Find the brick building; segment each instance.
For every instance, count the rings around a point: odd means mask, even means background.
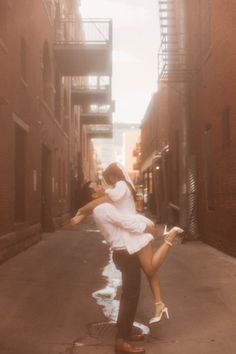
[[[0,174],[0,262],[31,245],[39,240],[41,231],[50,231],[63,221],[76,206],[79,195],[79,187],[83,180],[83,172],[87,162],[83,160],[84,147],[81,137],[85,134],[84,140],[90,145],[90,134],[83,127],[102,123],[111,125],[111,117],[93,113],[88,117],[81,113],[85,106],[83,102],[77,101],[77,97],[89,97],[89,92],[83,92],[76,96],[73,80],[75,76],[79,82],[88,82],[87,75],[111,75],[110,44],[105,43],[98,54],[94,46],[81,52],[86,25],[80,17],[78,10],[79,0],[43,1],[13,1],[9,0],[0,3]],[[97,57],[99,62],[89,61],[91,67],[86,66],[88,51],[93,58]],[[93,98],[96,102],[96,97],[103,94],[105,90],[99,90]],[[108,102],[110,93],[106,91]],[[99,134],[99,127],[94,134]]]
[[[234,240],[234,230],[236,226],[236,169],[235,160],[236,154],[235,137],[236,133],[235,118],[236,103],[235,99],[236,69],[235,59],[236,53],[236,46],[233,41],[236,34],[236,28],[234,19],[236,15],[235,1],[205,0],[187,0],[169,1],[159,1],[160,24],[161,30],[161,45],[159,53],[159,83],[167,85],[168,135],[168,150],[160,161],[165,160],[166,169],[160,168],[161,175],[166,184],[167,198],[163,200],[159,197],[158,201],[167,212],[167,218],[176,223],[180,223],[187,231],[187,238],[196,238],[200,236],[203,240],[231,254],[236,254],[236,244]]]
[[[141,124],[141,170],[143,177],[143,185],[146,202],[152,213],[156,214],[157,218],[160,222],[165,220],[166,214],[166,208],[162,202],[166,197],[166,193],[167,193],[162,175],[163,168],[160,169],[160,159],[165,153],[169,143],[168,128],[167,99],[167,86],[163,83],[158,91],[153,95]]]
[[[204,240],[236,256],[236,244],[234,236],[234,231],[236,227],[236,105],[236,65],[235,61],[236,53],[236,45],[234,39],[236,35],[236,26],[235,22],[236,10],[236,5],[234,1],[208,1],[192,2],[187,9],[189,34],[188,41],[198,50],[196,55],[192,52],[189,56],[191,75],[189,96],[191,121],[190,130],[191,151],[196,155],[197,162],[198,204],[199,230]]]

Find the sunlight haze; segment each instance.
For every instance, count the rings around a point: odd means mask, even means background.
[[[128,2],[123,0],[82,0],[80,9],[83,17],[88,18],[92,18],[96,17],[101,18],[113,18],[113,98],[115,101],[116,110],[113,116],[113,121],[133,122],[140,123],[152,94],[156,90],[157,84],[157,55],[159,43],[159,32],[157,0],[148,0],[144,1],[138,0],[132,0]]]

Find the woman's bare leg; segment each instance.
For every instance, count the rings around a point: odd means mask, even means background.
[[[155,303],[155,315],[159,315],[164,305],[162,301],[160,285],[159,277],[157,276],[156,271],[152,265],[153,250],[152,247],[151,243],[150,243],[138,252],[138,255],[142,268],[147,276],[154,299]]]
[[[155,301],[155,314],[158,315],[163,307],[164,307],[164,303],[162,301],[161,296],[160,283],[159,279],[156,274],[156,273],[166,258],[170,248],[170,243],[164,242],[154,253],[151,242],[139,251],[138,254],[141,265],[148,278],[150,285]],[[172,230],[165,239],[171,243],[177,235],[177,230]]]
[[[170,249],[170,244],[164,242],[154,253],[151,261],[153,268],[157,271],[163,263]],[[172,242],[177,235],[178,233],[177,231],[173,229],[165,238],[166,241]]]

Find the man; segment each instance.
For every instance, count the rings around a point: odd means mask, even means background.
[[[121,295],[119,311],[117,321],[117,331],[115,347],[115,353],[132,353],[141,354],[145,353],[144,347],[137,347],[132,345],[129,341],[139,341],[144,339],[144,336],[140,334],[133,334],[132,330],[138,303],[140,293],[141,277],[141,269],[139,260],[137,254],[130,255],[127,251],[121,236],[124,231],[120,232],[126,222],[111,204],[107,203],[103,203],[95,208],[93,211],[94,218],[97,225],[104,237],[109,243],[113,251],[113,261],[117,268],[121,271],[122,277],[122,295]],[[140,223],[138,226],[137,232],[142,232],[146,227],[146,225]],[[114,209],[112,213],[110,208]]]

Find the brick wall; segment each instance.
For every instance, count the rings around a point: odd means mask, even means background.
[[[236,33],[236,26],[235,22],[236,10],[236,5],[234,1],[227,1],[223,3],[220,1],[211,2],[211,42],[208,56],[202,64],[200,79],[196,84],[199,102],[198,109],[198,140],[202,142],[204,137],[205,131],[209,125],[212,132],[212,179],[214,199],[214,205],[211,211],[208,207],[206,163],[204,160],[205,151],[202,143],[198,152],[199,166],[199,176],[201,187],[199,203],[199,212],[201,216],[201,232],[205,240],[231,253],[236,254],[236,244],[234,240],[234,232],[236,225],[236,111],[236,60],[236,44],[234,40]],[[223,141],[227,140],[227,128],[230,134],[228,143]],[[228,109],[228,118],[226,118],[227,112]]]
[[[47,187],[46,206],[53,225],[53,221],[67,214],[70,209],[70,162],[78,158],[76,153],[69,161],[69,139],[67,126],[69,121],[65,119],[66,112],[63,105],[69,104],[70,86],[70,78],[64,79],[60,87],[55,87],[55,79],[56,65],[53,52],[53,39],[54,31],[52,18],[50,18],[44,1],[9,1],[1,2],[0,9],[0,72],[1,76],[0,85],[0,211],[1,215],[0,228],[0,261],[10,256],[16,253],[24,248],[23,242],[26,246],[37,241],[39,232],[42,225],[42,179],[44,173],[42,161],[42,152],[44,146],[49,154],[49,166],[47,174]],[[21,127],[25,134],[25,217],[20,224],[15,222],[15,189],[16,185],[15,176],[15,126]],[[56,88],[60,90],[61,99],[60,108],[60,119],[55,119],[55,108],[54,101]],[[75,141],[75,133],[71,141]],[[76,145],[74,149],[78,149],[78,141]],[[66,99],[62,96],[67,93]],[[33,241],[28,240],[31,236]]]
[[[184,2],[186,6],[186,22],[187,62],[189,71],[188,80],[184,84],[171,82],[168,85],[168,101],[166,105],[168,112],[168,133],[169,153],[166,157],[166,169],[165,173],[167,189],[166,201],[181,206],[181,194],[185,186],[180,184],[184,181],[183,174],[188,172],[188,164],[190,160],[196,162],[197,176],[196,180],[198,189],[197,198],[197,215],[199,232],[203,240],[231,254],[236,255],[236,244],[234,238],[234,231],[236,227],[236,107],[236,43],[234,39],[236,35],[236,5],[234,0],[228,0],[223,2],[219,0],[192,0]],[[148,157],[154,149],[152,145],[152,128],[150,114],[148,119],[143,121],[143,139],[142,153],[144,158]],[[187,151],[183,150],[184,127],[183,123],[184,117],[187,117]],[[163,123],[156,116],[154,124],[156,135]],[[164,144],[164,138],[160,136],[158,140]],[[183,107],[188,114],[183,113]],[[169,206],[164,203],[165,209]],[[182,163],[186,163],[186,169]]]

